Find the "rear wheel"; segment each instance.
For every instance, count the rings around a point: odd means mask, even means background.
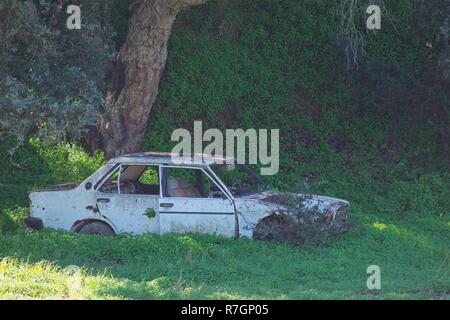
[[[106,224],[102,222],[90,222],[80,228],[79,233],[82,234],[89,234],[108,235],[113,235],[115,234],[112,228]]]

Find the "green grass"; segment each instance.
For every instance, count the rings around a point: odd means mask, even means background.
[[[15,161],[27,161],[27,169],[19,170],[6,161],[0,172],[3,184],[0,189],[0,298],[11,299],[23,298],[100,299],[182,299],[186,298],[265,299],[450,299],[449,217],[448,212],[448,176],[444,173],[427,174],[420,179],[400,179],[395,176],[401,170],[396,165],[388,170],[386,165],[377,170],[361,163],[351,174],[337,170],[323,175],[324,183],[313,186],[313,192],[329,195],[337,195],[351,201],[350,217],[354,227],[339,239],[329,241],[321,247],[299,247],[245,239],[235,240],[206,235],[155,235],[106,237],[81,235],[52,230],[37,232],[24,229],[22,220],[27,214],[27,196],[29,191],[42,185],[60,182],[81,181],[103,162],[101,153],[90,158],[80,147],[61,144],[45,145],[33,140],[19,151]],[[381,268],[381,290],[367,290],[367,266],[376,264]],[[74,265],[82,269],[79,274],[69,275],[67,268]],[[283,168],[278,179],[293,179]],[[7,149],[8,143],[0,146]]]
[[[202,298],[211,299],[352,299],[402,299],[419,298],[450,299],[449,253],[446,238],[450,227],[435,218],[412,217],[400,225],[374,217],[358,217],[353,213],[355,226],[349,234],[320,248],[302,248],[247,239],[234,240],[205,235],[169,235],[118,236],[114,237],[88,236],[48,230],[40,232],[22,230],[14,234],[0,236],[0,252],[3,259],[0,263],[0,298],[166,299]],[[373,264],[380,265],[382,290],[368,290],[366,286],[366,268]],[[69,276],[66,268],[73,265],[80,267],[82,273]]]

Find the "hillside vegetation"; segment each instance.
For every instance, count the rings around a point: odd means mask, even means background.
[[[147,150],[170,151],[174,143],[169,140],[175,128],[192,128],[194,120],[203,120],[203,128],[251,128],[280,129],[280,172],[266,179],[274,189],[316,193],[349,200],[352,229],[342,237],[318,247],[301,247],[244,239],[234,240],[202,235],[86,236],[51,230],[36,232],[24,229],[22,219],[27,215],[28,193],[38,187],[50,184],[81,181],[105,162],[102,152],[88,154],[79,143],[60,143],[34,136],[16,151],[12,161],[7,152],[17,143],[11,138],[0,141],[3,163],[0,169],[0,298],[145,298],[200,298],[339,299],[360,298],[367,299],[450,298],[450,197],[449,128],[450,84],[444,66],[436,62],[446,48],[437,41],[444,20],[441,6],[422,9],[416,0],[385,1],[392,23],[384,18],[382,30],[364,35],[365,51],[358,54],[358,67],[346,64],[345,39],[339,36],[337,9],[326,1],[263,0],[247,1],[212,1],[184,12],[177,18],[170,40],[167,64],[145,142]],[[127,7],[123,1],[113,1],[111,21],[117,33],[115,40],[118,47],[126,34]],[[382,290],[367,290],[368,265],[380,265]],[[66,271],[71,264],[80,267],[82,272],[72,275]]]

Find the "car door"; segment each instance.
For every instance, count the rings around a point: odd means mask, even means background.
[[[162,190],[159,204],[160,228],[161,233],[173,232],[180,233],[200,233],[217,234],[231,237],[234,235],[235,225],[234,206],[231,200],[204,169],[198,167],[172,166],[162,166]],[[199,175],[208,186],[203,186],[206,190],[199,190]],[[193,180],[194,175],[197,179]]]
[[[159,233],[159,215],[158,211],[160,185],[158,181],[154,194],[144,193],[144,190],[130,189],[131,182],[127,184],[123,181],[132,181],[134,183],[139,183],[149,166],[135,165],[126,165],[122,165],[114,172],[110,176],[96,191],[96,197],[97,207],[101,215],[112,223],[119,233],[141,234],[150,232],[155,233]],[[159,166],[155,166],[155,171],[157,171],[159,177]],[[124,179],[128,171],[127,180]],[[146,168],[140,173],[142,169],[141,166]]]

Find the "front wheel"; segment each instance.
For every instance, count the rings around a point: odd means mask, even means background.
[[[275,241],[289,241],[295,239],[295,228],[296,224],[292,217],[284,214],[275,213],[272,214],[261,219],[255,227],[253,233],[253,238],[258,240]]]
[[[108,235],[110,236],[115,234],[112,228],[105,224],[106,223],[98,222],[90,222],[83,226],[79,231],[80,234],[91,234],[104,235]]]

